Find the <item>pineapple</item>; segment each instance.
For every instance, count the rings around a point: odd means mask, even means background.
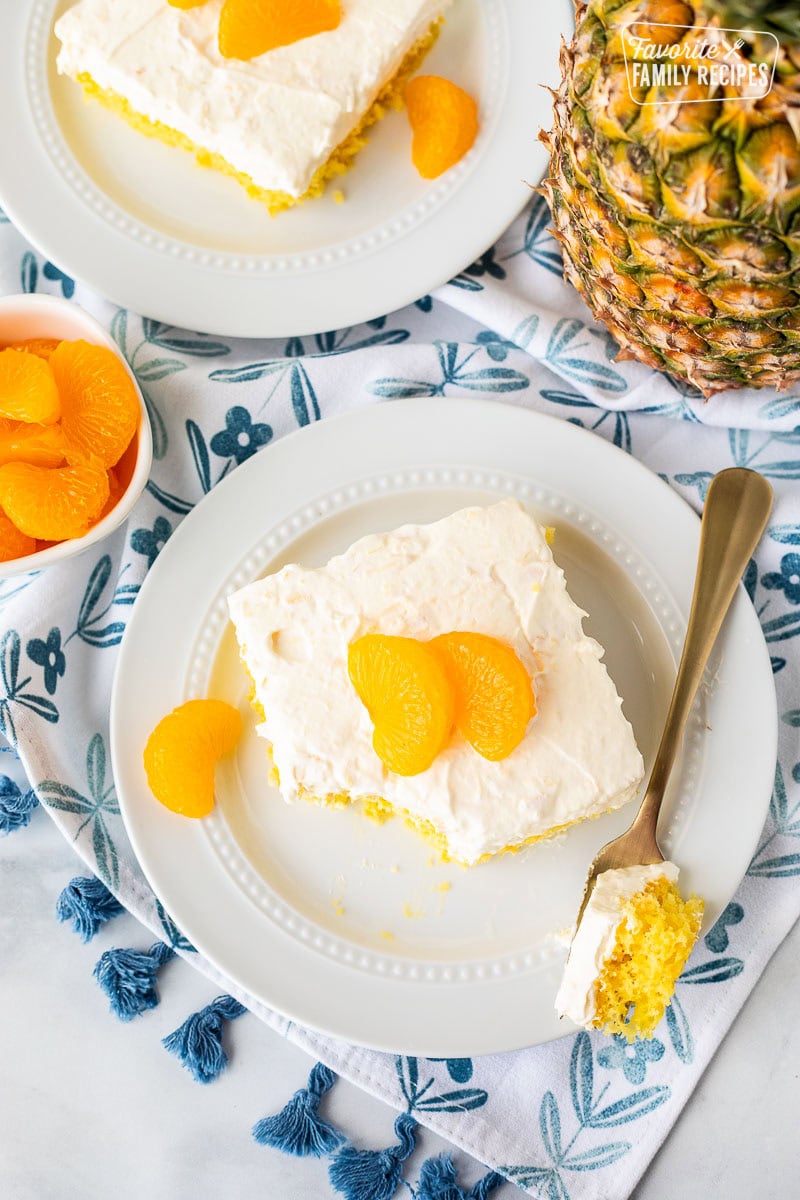
[[[622,359],[635,359],[692,385],[708,397],[727,388],[772,386],[783,389],[800,380],[800,2],[783,0],[576,0],[577,33],[571,45],[561,47],[562,84],[554,99],[555,129],[541,137],[551,152],[550,178],[543,184],[564,253],[566,275],[620,344]],[[743,65],[775,61],[775,41],[760,34],[773,32],[781,42],[773,90],[764,99],[741,99],[742,89],[708,91],[694,72],[679,86],[629,88],[621,28],[632,22],[643,22],[647,37],[681,54],[710,36],[703,28],[751,30],[733,59]]]

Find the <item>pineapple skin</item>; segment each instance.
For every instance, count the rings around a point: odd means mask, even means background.
[[[642,107],[659,89],[630,94],[619,29],[633,21],[699,28],[727,24],[748,6],[764,30],[771,30],[770,13],[786,25],[786,2],[771,0],[576,0],[576,35],[571,44],[561,43],[561,87],[554,95],[554,130],[541,136],[551,155],[550,176],[543,184],[564,256],[565,274],[621,347],[620,359],[634,359],[692,385],[707,397],[730,388],[788,387],[800,380],[800,12],[795,7],[789,34],[783,29],[774,90],[764,100],[734,100],[720,92],[714,99],[688,104],[708,94],[691,81],[671,104]],[[741,62],[761,61],[775,46],[756,38],[741,51]],[[666,42],[706,35],[663,29],[656,35]]]

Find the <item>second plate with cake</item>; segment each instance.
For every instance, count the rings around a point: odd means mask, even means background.
[[[548,160],[536,136],[549,119],[550,98],[541,84],[557,82],[558,37],[572,26],[570,0],[560,0],[551,13],[525,0],[407,0],[400,4],[344,3],[340,28],[244,61],[221,61],[215,47],[222,0],[178,10],[167,1],[22,0],[9,12],[0,51],[0,98],[5,110],[6,158],[17,166],[0,181],[0,203],[21,231],[55,264],[126,308],[179,327],[232,336],[289,337],[340,328],[383,315],[414,301],[462,271],[496,240],[526,203]],[[410,122],[405,113],[392,111],[369,129],[364,147],[358,125],[376,116],[375,93],[390,101],[428,46],[442,14],[446,21],[421,70],[462,87],[478,104],[479,132],[470,152],[437,179],[421,179],[412,163]],[[250,197],[237,176],[279,208],[339,169],[342,155],[355,166],[321,196],[271,218],[268,205]],[[119,111],[85,99],[76,80],[58,72],[60,65]],[[167,141],[146,135],[119,118],[118,111]],[[196,165],[193,149],[200,150],[217,171]],[[275,134],[265,141],[260,114]]]
[[[372,546],[379,561],[392,531],[447,519],[464,510],[506,514],[514,525],[556,527],[553,555],[573,601],[588,614],[584,632],[605,648],[604,662],[646,765],[650,766],[668,703],[690,602],[699,533],[698,518],[669,487],[625,454],[571,425],[489,401],[427,400],[379,405],[321,423],[276,443],[237,470],[194,510],[171,538],[145,582],[121,649],[112,706],[112,751],[121,809],[138,859],[166,909],[203,955],[250,996],[305,1025],[362,1044],[396,1052],[459,1057],[519,1048],[569,1031],[552,1007],[588,865],[597,849],[629,824],[631,806],[580,823],[562,835],[470,867],[442,861],[435,847],[400,820],[366,821],[356,805],[333,808],[302,802],[287,804],[272,783],[229,613],[227,598],[292,563],[300,580],[364,538],[356,557]],[[776,715],[769,657],[754,613],[743,592],[735,601],[715,662],[715,686],[696,707],[664,817],[664,850],[679,864],[686,887],[706,897],[706,924],[714,923],[744,874],[768,806],[774,766]],[[235,704],[246,720],[237,754],[217,769],[217,809],[198,822],[161,809],[147,789],[141,753],[150,731],[170,707],[206,694]],[[511,560],[497,534],[497,554],[488,553],[509,605],[524,607],[520,587],[539,582],[550,610],[532,608],[525,638],[517,638],[512,621],[480,631],[512,644],[546,713],[546,670],[525,649],[562,618],[543,582],[550,558],[543,538],[530,538],[543,578],[510,580]],[[416,591],[417,617],[427,602],[427,622],[404,630],[424,641],[470,625],[464,604]],[[591,723],[578,698],[566,690],[558,701],[564,736],[578,744]],[[401,629],[385,602],[345,630],[345,643],[364,633],[398,634]],[[269,630],[287,661],[305,659],[303,638],[280,621]],[[359,737],[370,734],[342,675],[332,680]],[[319,654],[320,692],[331,687],[331,665]],[[461,745],[462,762],[473,761],[457,738],[441,751],[441,763]],[[548,770],[536,778],[533,762],[531,788],[547,789]],[[278,764],[293,769],[284,747]]]

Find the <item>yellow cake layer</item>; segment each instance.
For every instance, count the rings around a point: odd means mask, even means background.
[[[256,184],[250,176],[234,167],[221,155],[199,146],[183,133],[159,121],[152,119],[137,111],[126,98],[97,84],[88,72],[79,74],[78,80],[87,96],[98,101],[121,117],[137,131],[193,154],[199,165],[219,171],[233,178],[244,187],[249,196],[265,204],[272,215],[321,195],[330,181],[342,175],[351,168],[357,155],[366,143],[366,131],[392,108],[402,108],[402,93],[406,81],[417,70],[437,39],[443,22],[441,18],[433,24],[425,36],[418,40],[405,57],[397,72],[383,88],[357,125],[339,145],[328,160],[317,170],[307,191],[298,198],[284,192],[266,190]]]
[[[299,794],[303,800],[328,807],[341,808],[360,802],[364,816],[380,824],[396,817],[401,818],[406,825],[425,838],[438,852],[442,861],[468,867],[479,865],[499,855],[510,853],[515,854],[527,846],[552,838],[587,819],[591,819],[602,814],[592,814],[590,818],[581,818],[553,827],[545,832],[506,846],[492,853],[486,853],[472,863],[465,862],[450,852],[446,836],[435,827],[433,823],[403,808],[398,808],[381,796],[355,797],[345,792],[318,795],[302,787]]]
[[[652,881],[626,903],[611,954],[605,963],[595,986],[595,1013],[591,1025],[610,1034],[621,1034],[631,1043],[637,1037],[650,1038],[662,1018],[699,933],[704,907],[703,900],[694,894],[684,901],[674,883],[665,876]]]
[[[527,846],[555,837],[586,819],[595,819],[604,813],[597,813],[555,826],[545,832],[506,846],[497,851],[483,855],[473,863],[467,863],[450,853],[446,837],[429,821],[405,809],[399,809],[383,797],[377,796],[353,797],[347,792],[330,793],[319,795],[301,786],[299,793],[303,800],[331,808],[341,808],[360,803],[364,816],[380,825],[397,816],[435,847],[442,861],[463,866],[479,865],[498,855],[509,853],[515,854]],[[255,694],[255,685],[242,658],[239,658],[250,681],[248,698],[261,724],[266,720],[266,714]],[[280,790],[280,774],[274,759],[272,747],[266,746],[269,784]]]

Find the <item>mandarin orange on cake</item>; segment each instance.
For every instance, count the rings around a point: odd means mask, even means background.
[[[426,770],[446,744],[452,730],[454,715],[454,699],[446,673],[438,658],[426,645],[411,638],[368,634],[351,643],[348,649],[348,671],[351,680],[374,725],[373,744],[376,753],[387,768],[399,775],[412,776]]]
[[[91,465],[72,466],[52,469],[19,462],[11,462],[0,467],[0,506],[18,529],[29,537],[51,542],[82,537],[102,510],[109,495],[109,484],[106,471]]]
[[[106,469],[116,464],[133,438],[139,423],[139,402],[131,377],[117,355],[109,348],[79,340],[61,342],[49,359],[61,399],[61,422],[64,436],[65,456],[70,464],[89,462]]]
[[[60,414],[59,392],[53,372],[47,362],[37,355],[13,348],[6,348],[0,352],[0,417],[15,420],[48,424],[55,422]]]
[[[404,97],[413,134],[412,149],[412,160],[420,175],[428,180],[436,178],[460,161],[472,146],[477,136],[479,125],[477,104],[470,95],[451,81],[439,76],[425,75],[414,78],[406,85]]]
[[[219,33],[219,49],[222,56],[248,60],[272,50],[318,34],[336,29],[341,21],[341,0],[225,0],[220,14]]]
[[[241,735],[242,721],[239,711],[225,702],[213,699],[199,699],[184,703],[162,719],[150,735],[144,750],[143,760],[149,786],[156,799],[173,812],[196,818],[208,815],[215,805],[214,777],[217,761],[234,750]]]
[[[431,647],[440,655],[454,692],[455,700],[455,724],[459,731],[478,753],[490,761],[502,761],[519,745],[536,710],[531,680],[525,667],[512,647],[496,638],[475,632],[455,632],[441,635],[431,641]]]

